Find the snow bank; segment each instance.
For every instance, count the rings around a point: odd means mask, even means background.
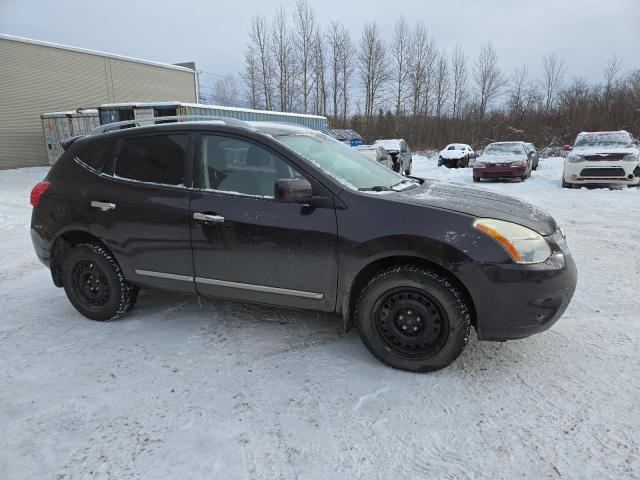
[[[384,367],[368,353],[355,332],[342,333],[340,320],[328,315],[248,305],[186,295],[145,291],[132,314],[110,324],[86,320],[73,309],[61,289],[54,288],[48,271],[35,258],[29,241],[29,191],[47,169],[0,171],[0,395],[0,475],[4,480],[56,478],[64,479],[177,478],[272,479],[276,478],[511,479],[637,479],[640,471],[640,324],[639,189],[564,190],[560,188],[561,159],[541,159],[540,168],[527,182],[482,182],[481,188],[517,196],[550,211],[563,226],[580,271],[578,290],[565,316],[549,331],[525,340],[498,344],[471,341],[460,359],[448,369],[428,375],[407,374]],[[413,158],[417,174],[474,187],[469,169],[453,170],[437,167],[437,159]]]

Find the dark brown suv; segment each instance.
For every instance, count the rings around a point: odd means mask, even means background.
[[[111,320],[132,309],[140,286],[341,314],[346,330],[355,324],[367,348],[385,364],[411,371],[430,371],[448,366],[462,351],[472,325],[482,340],[518,339],[549,328],[563,313],[573,295],[577,272],[561,231],[550,216],[516,199],[400,175],[366,159],[356,151],[316,131],[282,124],[239,124],[221,120],[210,122],[183,122],[124,129],[80,138],[66,145],[66,151],[32,192],[32,239],[38,257],[50,268],[55,286],[64,288],[72,304],[84,315],[94,320]]]

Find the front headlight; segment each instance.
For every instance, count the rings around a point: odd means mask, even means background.
[[[506,250],[516,263],[523,264],[539,263],[548,259],[551,254],[551,249],[548,243],[541,235],[534,231],[521,225],[505,221],[487,218],[481,218],[474,221],[473,226],[488,235],[501,245]]]
[[[474,168],[486,168],[487,165],[486,162],[478,161],[477,160],[474,164]]]
[[[527,166],[527,162],[522,160],[520,161],[512,162],[511,166],[516,167],[520,167]]]
[[[580,155],[570,154],[572,155],[569,155],[568,159],[570,163],[579,163],[585,161],[584,157]]]
[[[629,155],[625,155],[623,158],[624,161],[633,161],[637,162],[639,157],[638,156],[637,154],[627,154]]]

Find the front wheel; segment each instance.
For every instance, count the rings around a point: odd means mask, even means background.
[[[138,288],[131,285],[125,278],[115,258],[102,245],[91,243],[77,245],[71,249],[64,259],[62,265],[62,277],[65,291],[69,299],[75,308],[86,317],[93,320],[104,321],[112,320],[132,309],[137,298]]]
[[[437,370],[447,367],[459,356],[466,344],[470,328],[470,309],[462,292],[446,277],[437,273],[411,266],[400,266],[381,272],[372,279],[362,292],[357,304],[356,321],[361,339],[372,354],[382,362],[394,368],[414,372],[425,372]]]
[[[475,183],[479,183],[480,181],[480,177],[476,176],[473,176],[473,182]]]
[[[573,185],[565,181],[563,177],[562,182],[562,188],[573,188]]]

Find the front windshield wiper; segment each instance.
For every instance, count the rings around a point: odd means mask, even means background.
[[[378,192],[385,191],[389,191],[393,190],[390,187],[377,185],[377,186],[368,187],[364,187],[358,188],[358,191],[371,191]]]

